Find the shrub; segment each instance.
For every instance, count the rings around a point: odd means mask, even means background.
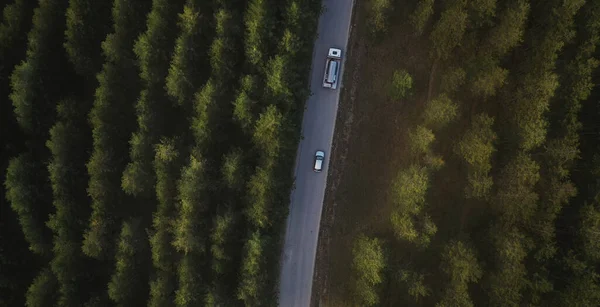
[[[391,88],[390,93],[393,98],[397,100],[400,100],[407,97],[410,93],[413,86],[413,81],[412,77],[409,73],[404,70],[395,70],[392,77]]]

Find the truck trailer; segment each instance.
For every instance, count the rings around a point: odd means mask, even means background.
[[[341,66],[341,62],[342,50],[335,48],[330,48],[327,56],[323,81],[323,87],[326,88],[336,89],[337,87],[339,76],[339,71]]]

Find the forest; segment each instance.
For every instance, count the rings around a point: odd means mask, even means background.
[[[390,160],[398,162],[381,189],[387,191],[388,202],[368,203],[375,217],[388,215],[367,227],[353,237],[350,259],[339,266],[350,265],[352,279],[342,299],[332,305],[382,306],[598,306],[600,299],[600,38],[600,0],[417,0],[411,1],[369,0],[363,2],[364,34],[369,45],[366,49],[383,64],[394,67],[383,79],[387,90],[379,97],[371,94],[369,103],[395,107],[408,115],[401,117],[390,115],[389,120],[397,125],[400,117],[406,121],[398,151]],[[341,213],[355,224],[370,220],[357,214]],[[358,91],[372,87],[379,80],[369,80],[368,71]],[[345,276],[334,272],[329,288]],[[389,62],[388,53],[393,53],[395,62]],[[399,46],[395,52],[389,48],[395,43]],[[364,184],[373,184],[366,174]],[[370,148],[369,152],[377,152],[380,148]]]
[[[293,178],[293,161],[300,136],[301,118],[308,92],[308,77],[321,0],[13,0],[3,5],[0,26],[0,179],[0,306],[276,306],[279,253]]]

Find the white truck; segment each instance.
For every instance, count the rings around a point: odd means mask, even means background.
[[[326,88],[336,89],[337,87],[339,76],[339,72],[341,64],[341,59],[342,53],[341,49],[331,48],[330,47],[326,61],[324,76],[323,83],[323,87]]]

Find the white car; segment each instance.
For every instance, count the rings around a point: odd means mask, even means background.
[[[320,150],[317,150],[315,154],[314,165],[313,170],[316,172],[321,172],[323,167],[325,152]]]
[[[326,88],[336,89],[337,87],[339,76],[339,69],[340,71],[342,53],[341,49],[334,48],[330,48],[328,54],[326,61],[324,76],[323,81],[323,87]]]

